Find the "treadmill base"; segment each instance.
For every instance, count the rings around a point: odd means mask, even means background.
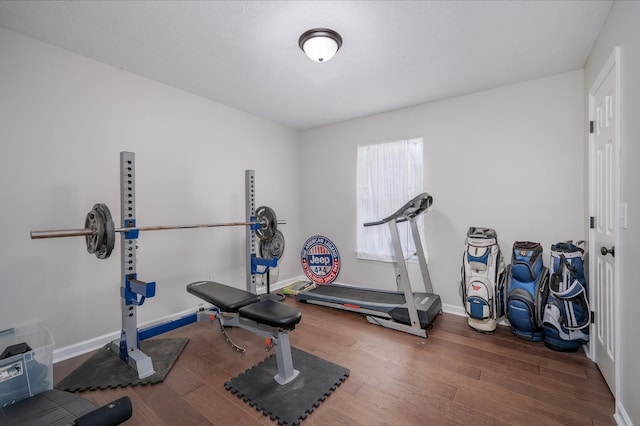
[[[369,322],[380,325],[384,322],[391,321],[398,324],[399,329],[393,325],[384,325],[392,328],[416,334],[406,330],[408,324],[410,329],[426,329],[430,328],[438,314],[442,312],[442,303],[439,295],[428,293],[413,293],[414,301],[418,315],[420,326],[415,328],[411,327],[409,313],[403,292],[370,289],[331,284],[323,284],[312,290],[297,294],[296,299],[300,301],[364,314],[373,317]]]

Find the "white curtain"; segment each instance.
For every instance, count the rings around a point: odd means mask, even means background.
[[[423,138],[412,139],[358,147],[357,158],[357,257],[363,259],[392,262],[394,258],[393,248],[388,224],[364,227],[364,223],[378,221],[388,216],[396,211],[412,198],[423,192]],[[409,225],[405,222],[399,225],[400,238],[406,260],[415,255],[415,248]],[[416,220],[424,247],[424,220],[422,215]]]

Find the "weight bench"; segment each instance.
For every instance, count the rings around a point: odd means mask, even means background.
[[[240,352],[244,353],[245,349],[238,346],[230,339],[225,330],[224,326],[237,326],[269,339],[276,348],[276,361],[278,373],[273,379],[280,385],[288,384],[298,376],[299,370],[294,370],[288,333],[301,321],[301,312],[294,308],[280,302],[269,299],[262,300],[259,296],[249,292],[215,282],[207,281],[199,281],[187,285],[188,292],[211,304],[215,307],[213,311],[202,311],[198,313],[198,321],[206,321],[211,322],[218,320],[222,333],[233,348]]]

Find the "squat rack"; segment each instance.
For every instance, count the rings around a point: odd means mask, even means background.
[[[277,224],[285,221],[278,222],[273,211],[267,207],[258,207],[259,218],[256,217],[255,198],[255,171],[245,170],[245,184],[246,218],[245,222],[219,223],[212,224],[138,227],[136,217],[135,188],[135,153],[123,151],[120,155],[120,197],[122,228],[114,228],[109,209],[103,204],[97,204],[88,215],[83,229],[31,231],[31,239],[85,236],[87,241],[87,250],[101,259],[108,258],[113,247],[116,232],[121,233],[121,320],[122,326],[120,338],[111,342],[110,347],[123,361],[137,371],[140,380],[155,374],[151,358],[140,349],[140,341],[147,339],[195,322],[198,318],[197,311],[186,316],[142,329],[138,329],[137,318],[137,307],[142,305],[146,299],[155,296],[156,282],[144,282],[138,278],[136,267],[137,241],[140,231],[229,226],[246,226],[246,291],[256,294],[256,275],[268,273],[270,267],[276,267],[278,262],[278,254],[269,259],[257,257],[255,246],[256,244],[255,232],[265,241],[275,235]],[[95,216],[99,216],[101,220],[90,220]]]

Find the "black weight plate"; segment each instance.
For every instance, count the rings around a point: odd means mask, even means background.
[[[91,211],[87,213],[84,228],[93,230],[93,234],[85,236],[87,251],[92,254],[98,250],[98,245],[99,235],[101,231],[99,228],[100,226],[99,222],[100,220],[98,217],[100,213],[96,211],[95,204]]]
[[[104,204],[99,203],[94,205],[92,209],[87,215],[85,221],[85,227],[94,230],[93,234],[86,237],[87,252],[94,254],[100,259],[107,259],[110,255],[115,245],[115,227],[108,207]]]
[[[103,228],[100,251],[99,249],[96,255],[99,259],[106,259],[110,257],[115,245],[115,226],[109,209],[106,204],[96,204],[95,208],[101,213],[102,217]]]
[[[268,259],[272,259],[277,256],[280,260],[284,252],[285,244],[284,236],[280,230],[276,230],[274,234],[271,239],[267,240],[260,240],[260,249],[261,257]]]
[[[277,228],[277,219],[274,210],[266,206],[262,206],[257,208],[255,212],[256,220],[261,226],[256,230],[256,233],[261,240],[270,240],[276,232]]]

